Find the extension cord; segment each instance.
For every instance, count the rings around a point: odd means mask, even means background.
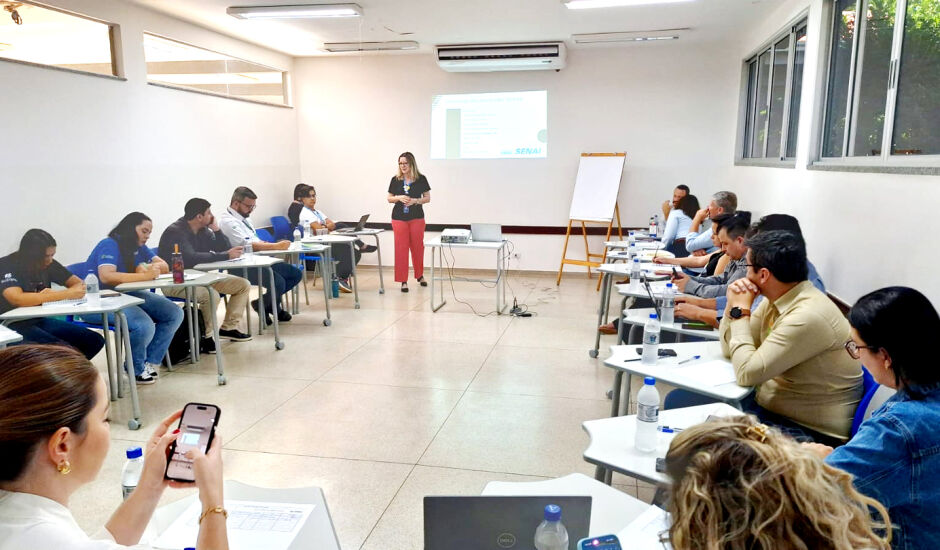
[[[531,313],[523,311],[518,305],[516,297],[514,298],[513,305],[509,313],[511,316],[522,317],[531,317],[532,315]]]

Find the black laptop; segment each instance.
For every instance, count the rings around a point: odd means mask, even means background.
[[[592,497],[588,496],[425,496],[424,501],[424,550],[534,550],[535,531],[544,518],[544,507],[549,504],[556,504],[562,508],[562,521],[569,535],[569,550],[575,550],[577,541],[589,535]]]
[[[359,221],[354,228],[345,228],[337,229],[334,233],[353,233],[358,232],[363,230],[367,221],[371,214],[366,214],[361,217]]]

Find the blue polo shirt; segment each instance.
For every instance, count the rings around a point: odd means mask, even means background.
[[[128,273],[125,263],[122,259],[117,241],[114,238],[108,237],[99,242],[91,253],[86,261],[87,272],[92,273],[98,276],[98,268],[101,266],[114,266],[118,272]],[[151,250],[144,244],[136,250],[134,258],[134,269],[140,264],[151,261],[155,256]],[[102,284],[101,288],[110,288]]]

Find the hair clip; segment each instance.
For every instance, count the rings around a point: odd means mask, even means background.
[[[759,442],[764,443],[767,437],[768,433],[768,427],[764,424],[757,424],[757,425],[748,427],[746,431],[746,435]]]

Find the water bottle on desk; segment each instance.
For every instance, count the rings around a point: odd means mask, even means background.
[[[252,241],[251,241],[250,237],[245,237],[243,245],[243,256],[247,257],[251,257],[253,253]]]
[[[642,274],[640,266],[640,262],[638,257],[634,257],[631,262],[630,277],[630,287],[629,287],[631,291],[636,291],[640,289],[640,281]]]
[[[134,446],[126,449],[126,456],[127,460],[124,465],[122,472],[122,486],[123,498],[126,500],[135,489],[138,484],[144,464],[141,447]]]
[[[100,293],[99,282],[97,278],[93,273],[89,273],[84,279],[86,296],[86,303],[91,306],[98,306],[100,303]]]
[[[535,533],[534,543],[536,550],[568,550],[569,546],[569,539],[567,531],[561,520],[561,509],[558,505],[550,504],[544,508],[544,519],[539,525]]]
[[[628,261],[632,262],[633,258],[637,258],[637,249],[635,243],[635,242],[629,244],[629,246],[627,250],[628,252]]]
[[[658,348],[660,337],[661,326],[656,313],[651,313],[649,319],[644,328],[643,335],[642,354],[641,363],[648,365],[652,365],[656,364],[658,357]]]
[[[634,245],[636,241],[636,232],[632,230],[628,232],[628,242],[630,245]]]
[[[647,376],[644,380],[644,385],[638,393],[637,398],[637,410],[635,434],[635,448],[642,452],[650,452],[656,450],[658,439],[658,415],[660,400],[659,393],[655,386],[655,379]]]
[[[295,229],[293,233],[293,240],[294,242],[298,242],[302,241],[303,237],[303,233],[301,227],[303,226],[299,225],[295,228]]]
[[[658,225],[656,216],[655,216],[651,218],[649,232],[651,238],[657,238],[657,227]]]
[[[673,283],[667,283],[663,293],[661,310],[662,316],[662,324],[674,324],[674,313],[676,292]]]

